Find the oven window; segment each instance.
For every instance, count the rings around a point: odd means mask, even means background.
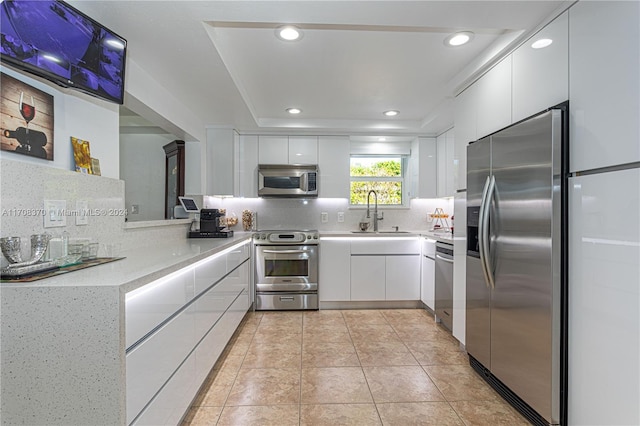
[[[268,277],[307,277],[308,273],[309,261],[304,259],[296,260],[289,259],[287,260],[267,259],[265,262],[265,275]]]
[[[300,188],[300,177],[290,177],[268,176],[264,176],[264,188],[285,189],[295,189]]]

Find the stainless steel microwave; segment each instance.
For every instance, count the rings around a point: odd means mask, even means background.
[[[258,196],[263,197],[278,197],[283,198],[314,197],[318,197],[318,169],[316,165],[258,165]]]

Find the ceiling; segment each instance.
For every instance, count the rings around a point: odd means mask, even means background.
[[[453,125],[453,98],[499,58],[526,39],[537,29],[570,5],[572,1],[254,1],[155,1],[77,0],[70,3],[127,39],[129,58],[153,75],[154,79],[169,90],[204,123],[211,126],[233,126],[241,132],[285,132],[342,133],[368,135],[438,135]],[[303,30],[303,38],[295,42],[280,41],[275,35],[275,28],[286,23],[294,24]],[[446,47],[442,41],[451,33],[462,30],[476,33],[471,43],[457,47]],[[299,107],[303,112],[295,117],[284,111],[289,107]],[[389,108],[401,113],[391,118],[382,115]]]

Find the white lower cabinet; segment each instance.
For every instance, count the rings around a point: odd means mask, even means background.
[[[321,239],[320,247],[319,266],[319,277],[320,283],[318,289],[320,302],[329,301],[347,301],[351,299],[350,288],[351,271],[350,256],[350,240],[333,240]]]
[[[127,295],[125,301],[125,315],[126,331],[135,333],[137,342],[128,349],[126,356],[126,424],[147,425],[177,424],[184,415],[196,393],[249,308],[250,265],[249,256],[249,241],[226,254],[212,256],[210,260],[199,264],[196,268],[190,267],[185,268],[186,273],[173,274]],[[138,314],[152,312],[158,309],[163,311],[156,324],[149,324],[150,316]],[[166,320],[167,307],[176,312]],[[179,294],[177,299],[167,300],[167,295]],[[181,288],[188,291],[183,294],[174,290]],[[181,307],[175,308],[176,300],[182,303]],[[145,337],[137,339],[140,334]]]
[[[351,301],[420,300],[420,255],[415,255],[398,255],[394,256],[370,255],[351,255]]]
[[[386,279],[386,300],[420,300],[420,255],[415,255],[386,256],[386,271],[385,275]]]
[[[385,256],[366,255],[360,256],[351,256],[351,301],[381,301],[385,300],[386,273]]]
[[[427,307],[433,311],[435,310],[435,246],[436,240],[430,239],[423,240],[421,263],[421,280],[420,299]]]

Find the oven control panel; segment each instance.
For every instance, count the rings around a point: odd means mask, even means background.
[[[267,245],[272,244],[286,244],[290,245],[311,244],[318,244],[319,239],[319,235],[318,231],[279,231],[258,231],[253,234],[253,239],[255,244]]]

